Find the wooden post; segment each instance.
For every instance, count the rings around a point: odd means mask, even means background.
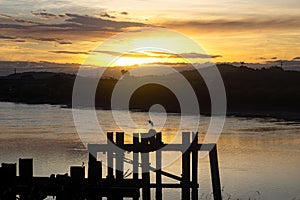
[[[149,153],[147,152],[143,152],[142,154],[141,152],[142,166],[142,171],[143,189],[143,195],[142,193],[143,200],[149,200],[151,199],[150,182],[150,173]],[[149,142],[148,138],[142,137],[141,140],[141,145],[147,149],[148,143]]]
[[[122,181],[124,177],[124,151],[121,149],[124,143],[124,133],[122,132],[117,132],[116,135],[116,145],[119,146],[120,149],[116,152],[116,178],[118,181]]]
[[[162,154],[161,150],[157,150],[156,153],[156,200],[162,200],[162,175],[161,171],[163,170],[161,170],[162,164]]]
[[[138,180],[138,175],[140,174],[138,174],[139,153],[135,152],[133,152],[133,178],[134,180]],[[133,133],[133,143],[135,147],[139,147],[138,146],[140,142],[139,141],[139,134],[135,133],[134,135]]]
[[[79,181],[80,181],[84,180],[85,176],[85,167],[83,166],[84,167],[78,166],[71,166],[70,169],[70,173],[72,180]]]
[[[192,151],[192,200],[198,200],[198,151],[195,147]],[[193,133],[193,144],[198,144],[198,131],[197,133]]]
[[[2,163],[1,169],[1,173],[2,177],[1,178],[1,185],[4,189],[2,198],[6,200],[15,200],[16,198],[16,194],[14,190],[15,185],[16,181],[16,165],[15,163],[13,164]]]
[[[209,155],[211,171],[211,175],[212,183],[213,190],[214,200],[220,200],[222,199],[221,192],[220,178],[219,173],[218,160],[216,144],[215,144],[213,148],[210,150]]]
[[[111,148],[107,150],[107,179],[112,180],[114,178],[113,171],[113,147],[111,147]],[[112,145],[114,143],[113,136],[113,132],[108,132],[107,135],[107,143]]]
[[[122,183],[122,182],[124,178],[124,151],[120,148],[123,148],[124,142],[124,133],[122,132],[117,132],[116,135],[116,145],[120,147],[119,148],[115,153],[116,153],[116,179],[118,183]],[[122,194],[121,193],[117,193],[115,197],[116,200],[122,200],[123,198]]]
[[[156,141],[157,145],[159,145],[163,144],[162,139],[162,133],[160,132],[159,131],[156,135]]]
[[[71,166],[70,169],[71,181],[71,185],[70,183],[71,188],[67,190],[65,195],[67,196],[67,199],[72,199],[77,200],[82,199],[84,195],[83,196],[81,189],[83,185],[84,187],[85,173],[85,167],[83,166]]]
[[[20,178],[24,180],[24,179],[27,180],[31,179],[33,176],[33,159],[21,159],[20,157],[19,162],[19,174]]]
[[[190,145],[190,132],[183,132],[182,135],[182,147],[184,151],[182,157],[182,200],[190,200],[190,153],[189,149],[187,149]]]
[[[102,179],[102,163],[99,161],[96,160],[98,159],[94,156],[97,156],[96,152],[94,155],[91,153],[89,153],[88,170],[88,182],[93,185],[98,185],[99,183]]]
[[[33,176],[33,160],[31,159],[21,159],[20,157],[19,162],[19,173],[20,179],[21,179],[23,184],[27,184],[30,187],[29,185],[31,185],[31,181]],[[29,195],[29,191],[27,191],[20,195],[20,199],[22,200],[26,200],[30,198]]]
[[[139,173],[138,169],[139,165],[139,153],[135,152],[133,152],[133,180],[137,181],[139,177]],[[140,142],[139,141],[139,135],[138,133],[134,133],[133,136],[133,143],[136,148],[137,148]],[[138,200],[139,198],[134,197],[133,200]]]

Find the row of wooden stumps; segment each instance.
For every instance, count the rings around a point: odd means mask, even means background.
[[[120,200],[125,197],[129,197],[135,200],[141,199],[146,200],[151,200],[151,188],[155,189],[155,199],[162,200],[162,188],[176,188],[181,189],[181,200],[198,199],[198,155],[199,151],[209,151],[210,164],[213,194],[215,200],[221,200],[221,190],[218,165],[217,149],[215,144],[198,144],[198,134],[186,132],[182,133],[182,144],[166,144],[162,142],[162,134],[149,131],[149,133],[141,134],[133,134],[132,143],[128,144],[124,142],[124,133],[120,132],[114,133],[111,132],[107,133],[107,144],[88,144],[89,151],[88,178],[85,178],[85,167],[81,166],[71,166],[70,171],[70,175],[52,175],[49,177],[33,177],[33,163],[32,159],[19,159],[19,176],[16,175],[16,164],[9,164],[3,163],[0,169],[0,200],[15,200],[17,195],[20,200],[34,199],[39,200],[45,199],[48,196],[55,196],[57,200],[81,199],[96,200],[106,196],[108,200]],[[182,152],[182,174],[178,175],[172,174],[162,170],[162,153],[166,151],[178,151]],[[103,177],[102,161],[97,161],[97,152],[105,153],[107,161],[106,172],[107,177]],[[133,165],[133,172],[130,178],[125,176],[124,167],[125,162],[129,163]],[[155,153],[156,165],[155,167],[150,166],[149,155],[151,152]],[[179,182],[177,183],[162,183],[162,176],[166,176]],[[155,172],[155,183],[150,183],[150,171]],[[132,160],[126,159],[125,152],[133,153]],[[143,194],[140,197],[140,188]]]

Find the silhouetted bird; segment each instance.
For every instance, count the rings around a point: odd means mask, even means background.
[[[154,125],[153,121],[149,120],[148,119],[148,123],[153,127]]]

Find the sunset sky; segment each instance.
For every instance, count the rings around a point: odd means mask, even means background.
[[[2,61],[45,61],[61,63],[83,63],[89,53],[104,41],[113,35],[128,30],[144,27],[163,27],[177,31],[194,40],[203,47],[207,54],[212,55],[215,62],[227,62],[240,61],[256,63],[262,63],[274,60],[292,60],[300,57],[300,0],[254,0],[250,1],[242,0],[188,1],[175,0],[171,1],[161,0],[133,0],[123,1],[107,0],[103,1],[97,0],[42,0],[38,1],[34,0],[0,0],[0,52]],[[185,54],[194,54],[192,50],[185,49]]]

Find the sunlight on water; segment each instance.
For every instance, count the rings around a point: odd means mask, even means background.
[[[224,187],[223,195],[231,195],[232,199],[299,199],[300,177],[299,169],[300,163],[300,127],[298,123],[291,123],[276,121],[272,119],[253,119],[228,117],[222,135],[218,142],[219,159],[220,163],[221,182]],[[58,173],[63,174],[69,171],[69,165],[87,165],[87,153],[76,132],[73,121],[71,109],[64,109],[57,106],[43,105],[30,105],[6,103],[0,103],[0,125],[1,129],[0,140],[0,162],[17,162],[20,157],[34,157],[34,174],[38,176],[47,176]],[[155,128],[164,125],[162,129],[164,142],[180,143],[175,138],[180,120],[180,115],[170,113],[164,123],[158,113],[151,116]],[[210,176],[207,157],[199,160],[200,185],[199,198],[210,199],[211,188],[210,183]],[[113,119],[110,111],[98,110],[97,114],[100,124],[104,131],[120,131]],[[132,112],[131,116],[135,123],[139,124],[139,128],[131,127],[132,132],[147,132],[151,126],[148,122],[149,118],[148,113]],[[180,158],[170,165],[166,166],[163,170],[180,175]],[[202,139],[208,126],[209,118],[202,115],[199,127],[199,132]],[[180,190],[164,190],[164,199],[180,199]],[[180,156],[175,153],[163,153],[163,163],[172,158]],[[90,131],[85,135],[93,141],[93,136],[101,133]],[[128,144],[132,142],[131,133],[127,133],[125,140]],[[150,154],[151,164],[155,166],[154,154]],[[126,163],[125,170],[132,170],[132,166]],[[187,115],[188,120],[193,123],[194,117]],[[173,181],[164,177],[164,181],[172,182]],[[126,158],[131,158],[132,154],[126,154]],[[189,131],[189,123],[184,128]],[[99,155],[99,159],[104,159],[103,155]]]

